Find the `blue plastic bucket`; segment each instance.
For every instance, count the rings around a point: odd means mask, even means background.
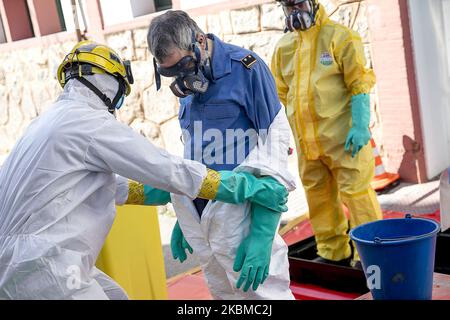
[[[403,219],[390,219],[375,221],[356,227],[350,231],[350,237],[354,241],[362,263],[366,277],[368,286],[375,300],[428,300],[432,299],[433,276],[435,256],[436,236],[440,229],[440,225],[431,219],[412,218],[409,214]]]

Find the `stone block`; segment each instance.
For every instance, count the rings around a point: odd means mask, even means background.
[[[206,33],[210,33],[211,32],[208,28],[208,16],[204,15],[200,16],[195,16],[191,18],[196,22],[198,26],[202,31]]]
[[[234,44],[253,51],[257,54],[268,64],[269,64],[275,47],[280,38],[283,36],[283,33],[279,31],[266,31],[252,34],[225,36],[224,41]]]
[[[261,6],[261,24],[262,30],[284,30],[285,24],[285,18],[283,10],[281,6],[277,4],[265,4]]]
[[[223,35],[228,35],[233,34],[233,29],[231,19],[231,15],[229,10],[224,10],[219,13],[220,23]]]
[[[248,8],[232,10],[230,14],[231,18],[233,31],[235,34],[239,34],[252,33],[259,32],[261,27],[260,24],[260,10],[259,6],[254,6]]]
[[[3,85],[0,85],[0,126],[5,125],[8,123],[9,119],[9,115],[8,111],[9,107],[8,98],[9,100],[7,87]]]
[[[136,118],[130,125],[130,127],[134,129],[134,130],[142,135],[152,141],[159,141],[158,144],[160,144],[160,135],[161,135],[159,126],[156,124],[150,121],[144,120],[146,119]]]
[[[143,101],[144,115],[145,119],[156,123],[160,124],[172,118],[177,115],[178,100],[172,93],[165,82],[159,91],[156,91],[156,88],[152,86],[144,91],[143,96]]]
[[[177,116],[162,125],[161,126],[161,131],[162,139],[164,143],[164,147],[169,153],[183,157],[184,146],[181,140],[181,130]]]
[[[212,33],[216,35],[221,38],[222,38],[223,34],[223,30],[221,25],[220,16],[219,14],[211,14],[213,15],[208,15],[207,19],[208,25],[208,33]]]
[[[128,30],[123,32],[117,33],[107,36],[106,41],[108,46],[109,46],[119,54],[122,59],[127,60],[133,60],[134,56],[133,47],[132,30]]]
[[[134,46],[135,49],[140,48],[148,48],[147,39],[148,28],[140,28],[132,31],[133,32]]]

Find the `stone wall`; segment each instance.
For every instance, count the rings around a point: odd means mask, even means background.
[[[0,165],[1,165],[17,139],[23,134],[24,130],[29,124],[31,120],[47,109],[62,90],[55,76],[59,64],[63,58],[71,49],[75,44],[75,42],[55,45],[48,47],[37,47],[9,52],[0,52],[0,63]]]
[[[40,47],[0,53],[0,127],[0,165],[30,121],[47,108],[57,97],[61,90],[55,76],[58,65],[75,43],[66,43],[49,47]],[[177,120],[178,104],[167,86],[171,79],[163,79],[163,87],[158,93],[155,88],[152,58],[147,49],[146,37],[147,28],[140,29],[128,30],[106,36],[106,42],[126,59],[132,60],[132,66],[135,79],[131,95],[125,100],[125,104],[118,113],[118,119],[134,128],[155,143],[175,154],[182,154],[181,134]],[[269,63],[275,44],[283,34],[284,20],[282,9],[276,4],[265,4],[239,9],[222,11],[194,17],[204,31],[218,35],[226,41],[253,50]],[[346,1],[336,0],[321,1],[329,13],[334,12],[332,19],[352,27],[360,33],[364,40],[368,64],[371,65],[370,50],[370,42],[365,1],[339,6]],[[376,139],[381,128],[376,105],[376,91],[373,93],[373,130]]]

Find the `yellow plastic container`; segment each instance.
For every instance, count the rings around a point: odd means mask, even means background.
[[[127,206],[117,207],[117,216],[103,248],[97,260],[97,267],[113,278],[127,293],[130,299],[146,300],[151,299],[168,299],[166,283],[166,278],[157,211],[156,207],[128,205]]]

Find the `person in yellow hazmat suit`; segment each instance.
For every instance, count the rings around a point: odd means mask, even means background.
[[[257,178],[248,172],[214,171],[200,163],[174,156],[155,146],[138,133],[116,120],[115,113],[131,90],[133,80],[130,63],[121,59],[110,47],[90,41],[84,41],[77,44],[60,65],[57,76],[63,90],[57,101],[45,112],[33,121],[11,151],[0,171],[0,299],[127,299],[126,293],[109,277],[95,267],[96,260],[115,218],[115,204],[134,203],[127,178],[191,199],[201,198],[236,204],[249,202],[277,212],[285,212],[288,192],[285,187],[270,177]]]
[[[348,221],[343,211],[342,202],[349,210],[351,228],[383,217],[374,191],[370,185],[374,172],[374,158],[369,142],[370,103],[369,92],[376,82],[373,70],[366,68],[363,45],[360,36],[354,31],[329,19],[323,6],[315,0],[277,0],[282,5],[286,18],[286,33],[276,45],[271,64],[281,102],[285,105],[287,115],[295,137],[299,160],[299,171],[307,197],[310,219],[316,238],[319,261],[355,265],[360,260],[356,250],[352,260],[350,243],[348,235]]]

